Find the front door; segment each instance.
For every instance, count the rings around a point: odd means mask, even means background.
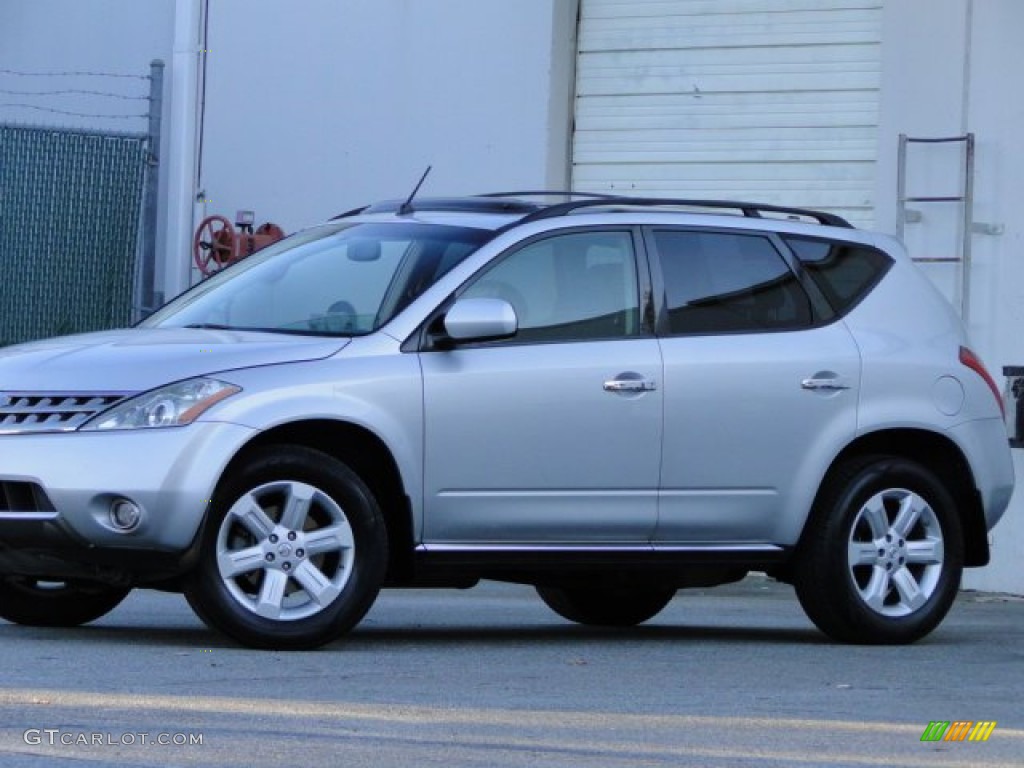
[[[590,544],[623,545],[648,543],[654,531],[661,452],[662,374],[659,344],[642,322],[640,307],[641,286],[632,231],[601,229],[542,236],[505,255],[478,275],[460,293],[460,297],[500,297],[516,310],[519,331],[509,339],[421,353],[425,409],[425,472],[424,537],[427,544],[549,546]]]

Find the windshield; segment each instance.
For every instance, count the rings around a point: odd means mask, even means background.
[[[201,327],[321,335],[366,335],[384,324],[494,234],[489,230],[404,222],[371,223],[333,223],[298,233],[247,258],[184,293],[141,323],[140,327]]]

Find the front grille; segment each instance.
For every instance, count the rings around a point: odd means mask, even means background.
[[[126,395],[122,393],[99,394],[95,393],[34,393],[0,392],[0,434],[59,432],[75,430],[90,418],[124,399]]]
[[[54,512],[54,506],[42,488],[37,483],[14,481],[0,481],[0,512],[17,512],[21,513],[42,512]]]

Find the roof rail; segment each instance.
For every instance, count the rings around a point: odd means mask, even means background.
[[[451,198],[422,198],[414,201],[407,213],[414,213],[418,211],[491,213],[498,214],[529,214],[544,209],[542,204],[493,195]],[[402,213],[404,201],[398,200],[391,200],[376,203],[347,211],[332,218],[332,220],[363,214],[384,213]]]
[[[535,191],[521,191],[488,193],[476,195],[476,197],[490,198],[501,197],[515,198],[530,197],[581,197],[593,199],[617,199],[622,196],[599,193],[561,190],[537,190]]]
[[[847,220],[835,214],[810,209],[728,200],[657,198],[632,197],[599,193],[542,190],[535,191],[504,192],[452,198],[424,198],[415,201],[410,211],[465,212],[524,215],[514,225],[561,216],[584,208],[617,207],[645,207],[652,208],[679,207],[735,210],[750,218],[762,218],[764,213],[773,213],[810,218],[824,225],[853,228]],[[389,200],[357,208],[335,216],[333,220],[364,214],[381,213],[402,213],[404,200]],[[557,196],[585,198],[550,204],[520,199],[527,197],[553,197]]]
[[[690,207],[720,209],[731,209],[739,211],[746,217],[761,218],[763,213],[776,213],[811,218],[824,225],[848,228],[853,228],[852,224],[840,216],[822,211],[793,207],[725,200],[679,199],[669,198],[637,198],[625,196],[602,196],[596,199],[579,200],[545,206],[530,213],[516,224],[556,217],[584,208],[617,206],[632,207]]]

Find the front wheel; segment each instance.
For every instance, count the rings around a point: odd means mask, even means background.
[[[107,614],[123,601],[131,589],[90,582],[70,581],[51,581],[22,576],[8,576],[0,579],[0,617],[11,622],[28,626],[47,627],[72,627],[91,622]]]
[[[277,446],[257,450],[225,477],[213,498],[201,545],[199,564],[187,582],[185,592],[190,605],[207,624],[250,647],[291,650],[316,648],[341,636],[358,623],[376,599],[387,566],[387,538],[382,514],[369,488],[345,464],[317,450],[299,446]]]
[[[963,542],[960,522],[950,492],[934,474],[916,462],[894,457],[874,456],[849,462],[832,473],[820,493],[798,552],[794,584],[801,604],[810,619],[825,633],[838,641],[871,644],[899,644],[912,642],[931,632],[947,614],[958,590],[963,567]]]
[[[652,586],[646,587],[575,587],[539,586],[535,588],[546,605],[559,615],[571,621],[586,625],[614,627],[634,626],[652,618],[664,608],[676,593],[675,587]]]

